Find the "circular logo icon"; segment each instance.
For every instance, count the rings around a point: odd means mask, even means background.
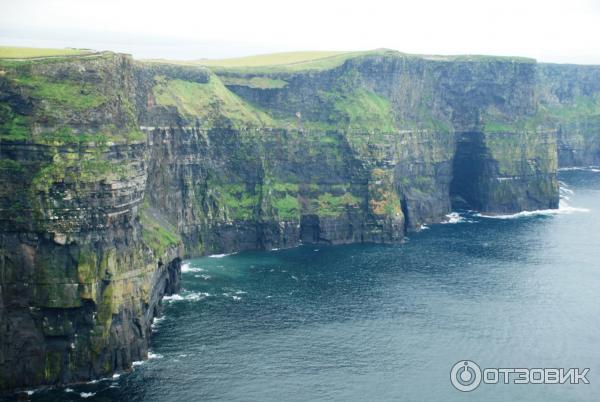
[[[450,375],[452,385],[458,390],[464,392],[472,391],[478,387],[482,379],[482,375],[480,367],[475,362],[468,360],[462,360],[453,365]]]

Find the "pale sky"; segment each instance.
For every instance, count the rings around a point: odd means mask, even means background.
[[[82,47],[131,53],[138,58],[159,58],[190,59],[231,57],[280,51],[309,50],[364,50],[378,48],[389,48],[410,53],[437,54],[485,54],[527,56],[548,62],[600,64],[600,0],[414,0],[408,1],[360,0],[199,0],[195,1],[173,0],[53,0],[0,0],[0,45],[47,47]]]

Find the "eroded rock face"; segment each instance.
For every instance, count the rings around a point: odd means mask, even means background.
[[[209,71],[203,68],[137,63],[125,55],[106,54],[29,62],[0,62],[0,168],[0,389],[85,380],[131,367],[131,362],[146,357],[152,319],[158,313],[162,296],[179,290],[181,257],[243,250],[291,247],[301,243],[400,242],[407,231],[444,219],[454,202],[492,214],[558,206],[556,125],[540,116],[538,67],[533,61],[496,58],[432,59],[376,51],[323,68],[288,71]]]
[[[558,130],[558,154],[560,167],[600,166],[600,66],[561,65],[555,64],[540,64],[537,82],[541,112],[548,121]]]
[[[146,358],[152,320],[159,310],[162,296],[179,290],[180,259],[177,241],[155,242],[157,235],[140,216],[147,183],[147,148],[145,138],[141,138],[131,106],[133,101],[133,63],[125,56],[104,55],[99,57],[60,61],[11,65],[2,81],[2,120],[0,214],[0,388],[7,388],[83,381],[130,368],[132,362]]]

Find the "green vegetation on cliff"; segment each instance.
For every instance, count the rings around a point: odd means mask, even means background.
[[[0,102],[0,140],[7,141],[23,141],[29,138],[29,128],[28,117],[14,113],[12,109],[9,105]]]
[[[351,92],[323,92],[322,97],[326,102],[332,105],[332,111],[329,117],[329,121],[333,128],[338,127],[342,127],[350,131],[375,131],[392,132],[396,130],[390,101],[372,92],[359,89]]]
[[[244,86],[246,87],[260,89],[273,89],[284,88],[288,84],[285,80],[270,78],[262,76],[245,77],[225,76],[220,76],[221,80],[226,86],[233,85]]]
[[[145,206],[140,214],[140,221],[142,225],[142,236],[144,243],[150,247],[158,257],[164,255],[168,248],[175,247],[181,243],[181,238],[176,233],[176,229],[163,220],[160,220]]]
[[[43,76],[27,75],[22,75],[14,79],[16,83],[32,89],[32,96],[36,98],[45,100],[77,110],[83,110],[99,106],[106,101],[106,98],[99,93],[96,86],[80,82],[76,82],[65,79],[58,81],[54,81]]]
[[[184,116],[191,119],[199,119],[201,124],[205,127],[218,126],[256,126],[273,125],[272,120],[267,114],[253,107],[226,88],[218,77],[211,75],[208,83],[198,83],[181,80],[168,80],[163,77],[155,77],[154,93],[158,104],[166,106],[174,106]]]

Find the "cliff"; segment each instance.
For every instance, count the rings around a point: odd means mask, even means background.
[[[81,381],[132,367],[131,362],[146,357],[151,320],[159,312],[161,296],[178,290],[180,258],[215,253],[297,246],[301,243],[400,242],[407,231],[444,220],[454,204],[492,214],[558,207],[557,140],[567,127],[551,119],[547,111],[558,92],[546,68],[528,59],[489,57],[425,57],[380,50],[371,52],[349,53],[287,65],[255,67],[214,67],[133,61],[129,56],[110,53],[28,60],[0,60],[0,343],[0,388]]]
[[[135,81],[133,61],[126,57],[103,53],[98,56],[28,62],[2,62],[0,78],[1,154],[0,194],[0,388],[82,381],[130,368],[132,361],[146,358],[151,324],[164,294],[177,291],[179,284],[179,242],[175,234],[167,235],[164,225],[158,225],[144,206],[148,169],[146,137],[139,130],[135,113]]]
[[[541,115],[549,124],[557,129],[559,163],[561,167],[589,166],[600,166],[600,66],[559,65],[555,64],[540,64],[538,68],[538,90]]]

